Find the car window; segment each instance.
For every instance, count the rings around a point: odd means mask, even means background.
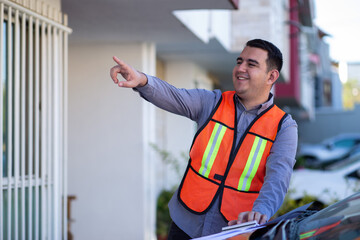
[[[341,140],[334,143],[334,146],[337,147],[353,147],[356,143],[356,141],[351,139],[347,139],[345,140]]]

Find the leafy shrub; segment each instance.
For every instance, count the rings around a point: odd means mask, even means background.
[[[168,206],[168,203],[174,193],[174,191],[164,190],[162,190],[157,200],[156,219],[156,233],[158,237],[158,239],[166,239],[169,231],[170,226],[172,221],[170,217]]]
[[[330,204],[327,205],[317,201],[317,198],[306,193],[304,193],[303,198],[299,199],[296,199],[292,198],[292,194],[296,191],[292,189],[290,189],[285,197],[284,201],[282,205],[278,211],[277,211],[273,217],[274,218],[275,218],[284,214],[291,211],[292,210],[302,206],[309,203],[313,202],[313,204],[308,208],[311,209],[316,210],[320,210],[330,205]],[[337,202],[337,199],[334,199],[333,202]]]

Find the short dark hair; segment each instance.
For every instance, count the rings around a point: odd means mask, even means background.
[[[269,71],[275,68],[280,72],[282,68],[283,62],[283,57],[281,51],[273,44],[265,40],[259,39],[254,39],[247,42],[246,45],[247,46],[251,47],[260,48],[268,52],[268,57],[266,61],[267,65]]]

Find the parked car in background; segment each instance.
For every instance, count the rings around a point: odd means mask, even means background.
[[[356,147],[360,145],[360,133],[348,133],[346,134],[341,134],[331,138],[326,139],[318,144],[299,144],[299,147],[297,155],[297,159],[303,158],[305,167],[318,168],[323,168],[330,164],[348,157],[352,150]]]
[[[315,197],[320,204],[329,204],[337,200],[344,198],[360,190],[360,147],[357,147],[350,155],[350,157],[335,163],[329,166],[324,170],[304,169],[296,169],[293,173],[290,184],[291,198],[297,200],[303,199],[305,195],[309,195]]]

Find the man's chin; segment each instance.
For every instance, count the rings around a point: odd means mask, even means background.
[[[245,96],[245,92],[241,91],[235,90],[236,95],[240,97],[241,98],[243,98]]]
[[[246,88],[244,88],[244,85],[240,83],[241,84],[237,83],[234,83],[233,85],[234,89],[237,94],[245,94],[246,92]]]

